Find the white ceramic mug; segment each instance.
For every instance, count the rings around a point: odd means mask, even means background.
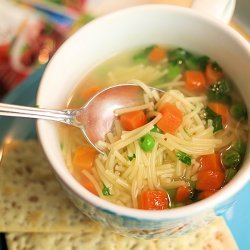
[[[71,92],[87,72],[99,63],[115,54],[132,48],[146,46],[150,44],[159,44],[174,45],[201,54],[207,55],[221,65],[223,69],[237,86],[243,97],[249,112],[250,108],[250,73],[249,69],[250,61],[250,51],[249,44],[233,29],[219,21],[195,12],[190,9],[164,5],[144,5],[119,11],[109,15],[96,19],[79,30],[61,46],[48,65],[42,78],[38,93],[37,104],[44,108],[60,109],[64,106]],[[188,232],[193,229],[197,229],[213,219],[215,214],[219,215],[235,201],[235,196],[250,179],[250,149],[248,148],[242,167],[232,181],[210,197],[203,200],[187,206],[163,211],[148,211],[123,207],[108,202],[90,193],[73,178],[66,165],[62,155],[57,128],[53,122],[38,120],[38,134],[42,145],[47,156],[58,179],[69,196],[79,209],[93,219],[113,230],[123,234],[147,238],[157,238],[165,236],[174,236]]]

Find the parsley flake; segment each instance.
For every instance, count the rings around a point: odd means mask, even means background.
[[[187,165],[191,166],[191,162],[192,158],[191,156],[181,151],[177,151],[176,153],[176,157],[182,162]]]

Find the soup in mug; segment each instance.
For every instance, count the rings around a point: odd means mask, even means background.
[[[83,78],[70,97],[67,104],[67,108],[79,108],[100,90],[111,85],[130,82],[138,85],[144,89],[144,103],[140,106],[124,108],[116,111],[116,117],[112,131],[108,133],[105,140],[97,143],[107,152],[101,155],[87,143],[80,129],[60,124],[60,131],[62,150],[67,166],[74,177],[88,190],[101,198],[119,205],[134,208],[149,210],[171,209],[177,207],[184,206],[211,196],[229,182],[236,174],[244,157],[248,132],[246,107],[236,87],[230,80],[219,64],[206,56],[195,54],[181,48],[175,48],[155,45],[149,47],[132,50],[116,55],[97,66]],[[155,90],[149,89],[148,85],[167,91],[163,95]]]

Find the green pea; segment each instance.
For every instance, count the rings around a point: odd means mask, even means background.
[[[140,147],[146,152],[148,152],[152,151],[155,145],[155,140],[150,134],[146,134],[146,135],[140,138],[139,143]]]
[[[168,72],[154,82],[155,85],[164,83],[169,82],[171,81],[179,75],[181,74],[181,70],[180,66],[176,64],[170,63],[168,66]]]
[[[181,70],[179,66],[177,65],[170,64],[168,68],[168,72],[166,76],[167,80],[170,81],[177,77],[181,72]]]
[[[222,157],[222,161],[225,167],[226,166],[228,168],[234,168],[238,166],[241,161],[241,158],[240,153],[233,149],[230,149],[228,150],[224,152],[223,151]]]
[[[153,125],[155,126],[151,129],[151,132],[159,133],[162,134],[163,132],[157,125]]]
[[[237,169],[233,168],[228,168],[230,169],[226,169],[226,175],[225,180],[227,184],[236,174],[237,173]]]
[[[239,103],[237,104],[233,104],[230,109],[230,114],[231,112],[232,117],[238,120],[239,119],[245,119],[247,115],[247,111],[245,105]]]
[[[238,139],[240,140],[237,140],[233,146],[233,149],[237,151],[242,156],[244,156],[246,149],[246,142],[242,141],[244,140]]]

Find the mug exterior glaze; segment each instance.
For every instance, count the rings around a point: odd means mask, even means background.
[[[249,44],[238,34],[234,30],[217,20],[204,16],[186,8],[162,5],[146,5],[129,8],[104,16],[93,21],[82,28],[66,41],[56,53],[49,63],[42,78],[38,92],[37,103],[40,107],[58,109],[64,106],[70,94],[82,78],[99,63],[120,52],[133,48],[146,46],[152,44],[164,44],[172,46],[181,47],[199,54],[207,55],[219,63],[238,88],[249,110],[250,106],[250,72],[249,68],[250,62],[250,51]],[[37,123],[38,135],[43,148],[58,179],[69,196],[80,210],[94,220],[121,234],[144,238],[158,238],[183,234],[203,226],[214,218],[216,214],[222,214],[235,200],[236,195],[250,179],[250,155],[248,147],[243,165],[232,181],[211,197],[184,207],[161,211],[148,211],[123,207],[105,201],[85,190],[73,177],[68,170],[61,153],[59,137],[56,124],[46,121],[39,120]]]

